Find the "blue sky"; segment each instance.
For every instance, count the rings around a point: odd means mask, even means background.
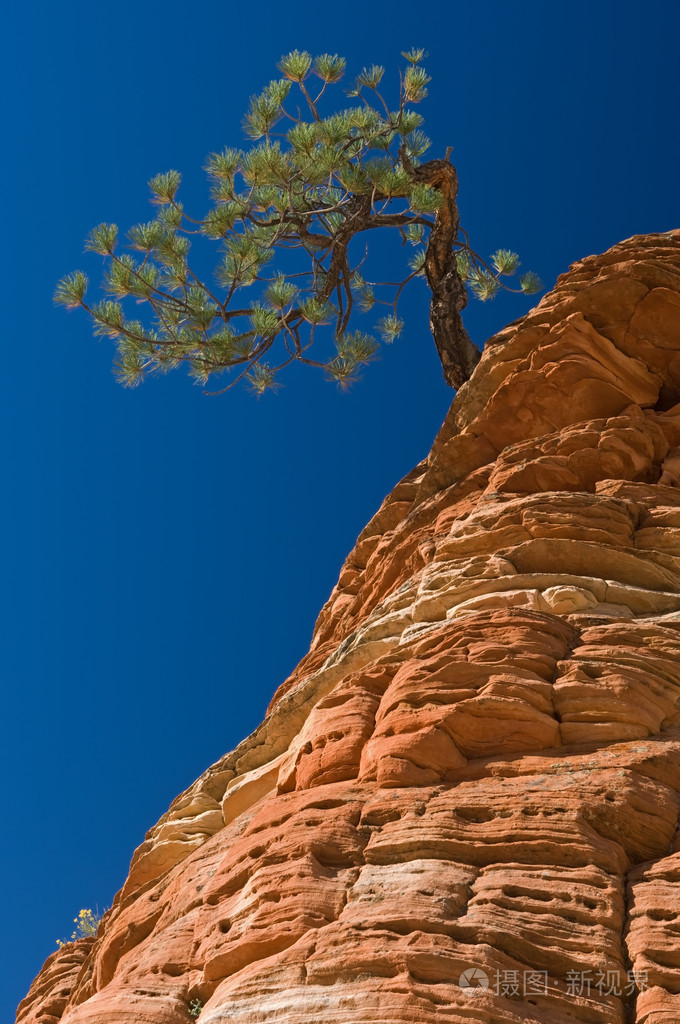
[[[451,402],[428,331],[426,287],[416,281],[406,307],[407,331],[346,395],[308,369],[259,402],[244,391],[209,399],[180,372],[126,391],[113,381],[110,345],[93,341],[86,318],[51,305],[55,280],[79,265],[97,277],[97,257],[82,255],[84,235],[103,219],[127,227],[151,216],[146,181],[169,167],[184,172],[187,203],[199,209],[208,196],[202,166],[209,151],[242,143],[241,120],[250,96],[276,75],[275,62],[293,47],[345,55],[353,72],[377,61],[396,74],[400,51],[415,45],[429,50],[430,97],[421,107],[436,157],[450,144],[459,173],[461,220],[482,255],[500,246],[514,249],[549,287],[570,262],[637,233],[678,228],[678,7],[662,0],[646,10],[628,0],[503,3],[435,2],[419,24],[412,3],[399,0],[372,17],[353,1],[327,11],[312,2],[240,5],[194,0],[193,4],[72,0],[71,5],[15,5],[5,18],[3,187],[5,316],[0,445],[1,650],[5,721],[2,774],[7,797],[0,867],[5,886],[1,960],[9,970],[0,997],[6,1020],[80,907],[107,906],[124,880],[132,851],[177,794],[260,722],[270,695],[308,649],[313,624],[358,533],[394,484],[426,454]],[[504,295],[486,306],[470,304],[465,322],[477,343],[527,310],[531,301]]]

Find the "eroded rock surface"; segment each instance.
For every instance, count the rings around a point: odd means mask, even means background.
[[[71,943],[50,957],[18,1011],[19,1024],[188,1024],[190,1001],[202,1002],[201,1024],[236,1021],[240,1024],[469,1024],[679,1024],[680,1013],[680,232],[634,238],[574,265],[531,313],[490,340],[472,380],[461,389],[428,458],[395,488],[358,540],[319,619],[310,652],[275,696],[264,724],[181,795],[135,853],[123,890],[93,940]]]

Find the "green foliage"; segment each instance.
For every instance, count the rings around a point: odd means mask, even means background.
[[[426,252],[424,248],[420,247],[416,251],[414,255],[409,259],[408,263],[414,277],[422,274],[425,266]]]
[[[457,270],[463,282],[468,282],[473,266],[472,260],[470,254],[467,250],[463,249],[457,253],[456,258]]]
[[[470,287],[477,298],[483,301],[493,298],[499,289],[500,285],[498,278],[485,268],[479,268],[475,267],[469,272],[468,279]]]
[[[500,280],[501,276],[510,276],[516,273],[520,265],[519,255],[509,250],[499,249],[491,255],[492,268],[468,249],[463,249],[457,255],[457,265],[460,276],[468,285],[473,294],[482,301],[486,301],[494,297],[502,287],[506,290],[517,291],[517,289],[510,289]],[[534,272],[529,272],[519,277],[520,291],[526,294],[535,294],[543,289],[543,282]]]
[[[357,80],[355,88],[360,93],[361,85],[372,89],[376,89],[385,73],[385,68],[374,64],[372,67],[363,69]]]
[[[420,157],[431,147],[431,140],[422,132],[416,129],[405,136],[405,146],[407,154],[412,160]]]
[[[191,1018],[195,1019],[199,1017],[203,1007],[203,1004],[201,1000],[195,997],[189,1004],[188,1013]]]
[[[315,58],[314,65],[315,74],[327,84],[337,82],[343,75],[346,68],[346,60],[336,55],[323,54]]]
[[[72,309],[84,304],[84,298],[88,284],[88,278],[82,271],[76,271],[66,276],[58,284],[54,296],[54,301],[59,304],[65,305],[67,309]]]
[[[399,336],[402,331],[405,323],[394,314],[390,314],[379,321],[378,328],[383,338],[386,343],[391,343]]]
[[[329,379],[335,381],[341,389],[345,389],[358,378],[358,369],[372,360],[377,353],[378,345],[372,337],[359,331],[345,335],[336,342],[337,356],[326,364],[326,373]]]
[[[405,71],[403,82],[403,87],[404,97],[406,101],[416,103],[422,101],[427,95],[426,85],[431,79],[424,69],[412,63]]]
[[[276,381],[273,368],[264,362],[255,363],[245,378],[251,389],[259,397],[267,391],[275,389],[281,385]]]
[[[254,140],[264,137],[268,139],[273,126],[284,116],[282,106],[291,88],[291,80],[272,80],[259,96],[252,97],[250,101],[250,107],[244,121],[244,128],[247,135]]]
[[[265,295],[271,306],[277,309],[283,309],[287,306],[292,305],[299,292],[298,288],[291,282],[287,280],[284,274],[279,272],[267,289]]]
[[[117,238],[118,230],[117,226],[114,224],[103,223],[92,229],[85,243],[85,249],[91,251],[104,255],[111,255],[115,247]]]
[[[151,202],[157,205],[162,205],[172,203],[181,182],[181,176],[179,172],[173,170],[157,175],[148,183],[153,193]]]
[[[406,52],[402,51],[402,56],[412,65],[419,65],[428,54],[422,49],[413,49]]]
[[[373,288],[369,285],[364,285],[359,294],[359,307],[365,312],[371,311],[375,303],[375,293]]]
[[[312,63],[312,59],[309,53],[295,50],[286,56],[282,57],[278,65],[279,70],[288,78],[294,82],[301,83],[306,78]]]
[[[514,274],[520,265],[519,256],[509,250],[499,249],[491,255],[492,262],[496,270],[500,274],[505,274],[509,275]]]
[[[410,199],[411,209],[415,212],[434,214],[439,208],[441,204],[442,196],[437,190],[422,184],[417,184],[412,187]]]
[[[413,245],[423,244],[424,239],[424,229],[423,225],[419,223],[420,224],[410,224],[403,230],[403,234],[406,240],[407,240]]]
[[[397,306],[405,284],[425,271],[428,242],[444,197],[413,172],[432,144],[421,128],[424,119],[413,107],[425,99],[430,78],[423,66],[423,49],[403,52],[404,64],[389,103],[382,92],[386,69],[376,64],[363,68],[342,104],[328,105],[328,95],[345,74],[346,61],[336,54],[313,55],[300,49],[283,56],[277,65],[281,75],[250,100],[243,127],[250,142],[243,148],[227,147],[208,156],[205,167],[210,185],[210,206],[202,217],[189,217],[178,198],[182,177],[175,169],[156,175],[149,183],[156,216],[120,235],[115,224],[101,223],[89,234],[85,248],[104,259],[103,298],[91,304],[87,300],[88,277],[79,270],[61,279],[54,300],[70,309],[81,306],[91,315],[95,335],[112,338],[117,350],[114,372],[124,386],[135,387],[150,373],[165,373],[182,365],[202,387],[223,373],[222,391],[241,381],[258,395],[278,388],[280,371],[293,362],[316,366],[343,388],[356,379],[359,368],[376,358],[379,342],[392,343],[404,330]],[[517,254],[499,248],[488,265],[473,251],[463,232],[454,241],[460,275],[478,298],[490,299],[519,266]],[[369,279],[365,263],[376,228],[394,231],[396,241],[408,242],[403,280],[392,285]],[[217,246],[212,274],[199,273],[190,257],[192,243]],[[518,291],[530,294],[542,287],[535,274],[522,276]],[[127,303],[134,305],[134,319],[128,319]],[[319,359],[308,351],[314,343]]]
[[[520,284],[522,291],[526,294],[534,294],[542,290],[544,286],[540,278],[534,272],[529,272],[520,277]]]

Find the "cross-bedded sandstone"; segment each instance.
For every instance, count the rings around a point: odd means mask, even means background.
[[[19,1024],[187,1024],[190,1000],[202,1000],[201,1023],[284,1024],[677,1024],[680,1016],[680,232],[636,237],[573,266],[531,313],[490,340],[471,381],[461,388],[429,456],[397,486],[360,536],[318,621],[310,652],[278,691],[260,728],[183,793],[137,849],[124,887],[93,940],[71,943],[50,957],[19,1010]],[[465,988],[465,971],[484,971],[488,988]]]

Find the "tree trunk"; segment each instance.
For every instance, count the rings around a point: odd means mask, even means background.
[[[413,166],[404,149],[401,150],[402,165],[413,180],[438,190],[443,195],[443,202],[436,214],[426,250],[425,275],[432,294],[430,309],[430,325],[442,366],[445,382],[455,389],[469,379],[481,355],[472,342],[463,324],[461,314],[467,303],[467,289],[458,271],[456,255],[453,246],[459,231],[459,215],[457,205],[458,180],[455,167],[447,160],[434,160],[417,167]]]

